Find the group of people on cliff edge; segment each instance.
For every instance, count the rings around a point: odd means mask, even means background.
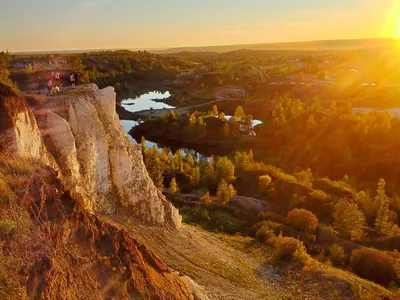
[[[78,71],[74,71],[76,72],[71,73],[69,77],[71,85],[71,88],[74,89],[77,87],[75,86],[79,86],[79,82],[81,74]]]

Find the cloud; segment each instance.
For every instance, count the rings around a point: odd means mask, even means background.
[[[80,5],[87,8],[91,8],[96,7],[98,3],[94,1],[82,1],[84,2],[80,2]]]

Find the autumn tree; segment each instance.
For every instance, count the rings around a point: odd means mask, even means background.
[[[197,166],[191,170],[190,179],[190,183],[193,188],[198,188],[200,185],[201,177],[200,168]]]
[[[363,212],[368,220],[372,220],[372,222],[374,221],[376,213],[375,209],[374,200],[364,191],[359,191],[355,196],[355,198],[356,202]]]
[[[334,226],[338,229],[340,234],[346,237],[349,237],[353,240],[358,239],[362,236],[363,232],[363,227],[365,224],[365,217],[362,211],[358,207],[356,203],[345,199],[340,199],[336,204],[334,208],[333,216],[334,220]]]
[[[140,144],[141,144],[142,154],[145,155],[146,151],[146,140],[144,136],[142,136]]]
[[[241,119],[245,117],[245,114],[243,109],[242,106],[237,106],[236,110],[235,108],[234,117],[235,117],[240,120]]]
[[[228,204],[235,195],[236,197],[236,192],[232,184],[228,184],[223,178],[219,183],[217,191],[217,196],[220,203],[224,204]]]
[[[191,167],[189,168],[193,168],[195,165],[195,160],[192,154],[189,153],[186,157],[186,160],[187,164]]]
[[[222,179],[226,181],[228,183],[234,182],[236,178],[235,175],[235,166],[229,158],[225,157],[220,157],[217,162],[215,171],[216,175],[216,178],[218,182],[222,180]]]
[[[393,220],[391,218],[391,212],[389,209],[389,203],[387,200],[382,203],[380,208],[378,210],[375,222],[375,227],[377,231],[383,234],[390,236],[395,236],[400,235],[400,230],[397,224],[394,224]]]
[[[80,55],[73,55],[69,57],[69,63],[73,71],[83,72],[85,68],[82,62],[82,59]]]
[[[301,230],[307,233],[314,234],[318,224],[318,218],[311,212],[305,209],[294,209],[288,212],[287,219],[288,224],[295,228],[299,230]]]
[[[202,174],[201,182],[203,187],[205,187],[208,189],[214,189],[216,184],[216,178],[214,168],[212,164],[208,163],[206,163],[203,169]]]
[[[169,190],[172,195],[177,195],[179,192],[179,188],[176,181],[176,180],[174,176],[171,180],[170,184],[170,188]]]
[[[211,116],[217,117],[219,112],[218,113],[218,108],[216,104],[215,104],[212,109],[211,114]]]
[[[184,166],[183,159],[183,154],[181,149],[180,149],[178,150],[177,150],[173,158],[173,169],[179,172],[183,172],[183,164]]]
[[[147,150],[145,156],[145,165],[148,173],[150,177],[153,181],[155,185],[159,190],[163,190],[163,175],[164,171],[163,166],[159,158],[159,154],[156,148],[154,147]]]
[[[252,151],[251,149],[248,153],[244,152],[236,152],[234,157],[234,161],[236,169],[245,170],[246,170],[249,165],[254,162],[254,156]]]

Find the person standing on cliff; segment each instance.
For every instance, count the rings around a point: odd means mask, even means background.
[[[74,89],[76,88],[75,83],[75,77],[73,73],[72,72],[70,76],[71,88]]]
[[[74,74],[75,82],[76,86],[79,86],[79,81],[81,74],[77,71],[76,70]]]
[[[54,95],[53,94],[53,82],[51,78],[48,82],[48,96]]]

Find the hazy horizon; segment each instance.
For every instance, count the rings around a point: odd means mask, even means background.
[[[26,0],[7,1],[0,13],[0,26],[8,29],[2,31],[0,38],[1,51],[7,49],[13,52],[67,51],[72,50],[113,49],[165,49],[181,47],[198,47],[308,41],[398,37],[400,33],[400,0],[354,0],[352,4],[344,0],[338,0],[333,3],[322,3],[317,0],[310,0],[305,3],[301,0],[283,0],[278,3],[261,0],[240,0],[233,2],[226,0],[215,1],[207,0],[191,3],[181,0],[162,1],[152,0],[137,3],[127,0],[114,1],[108,0],[85,1],[77,0],[59,2],[40,0],[33,2]]]

